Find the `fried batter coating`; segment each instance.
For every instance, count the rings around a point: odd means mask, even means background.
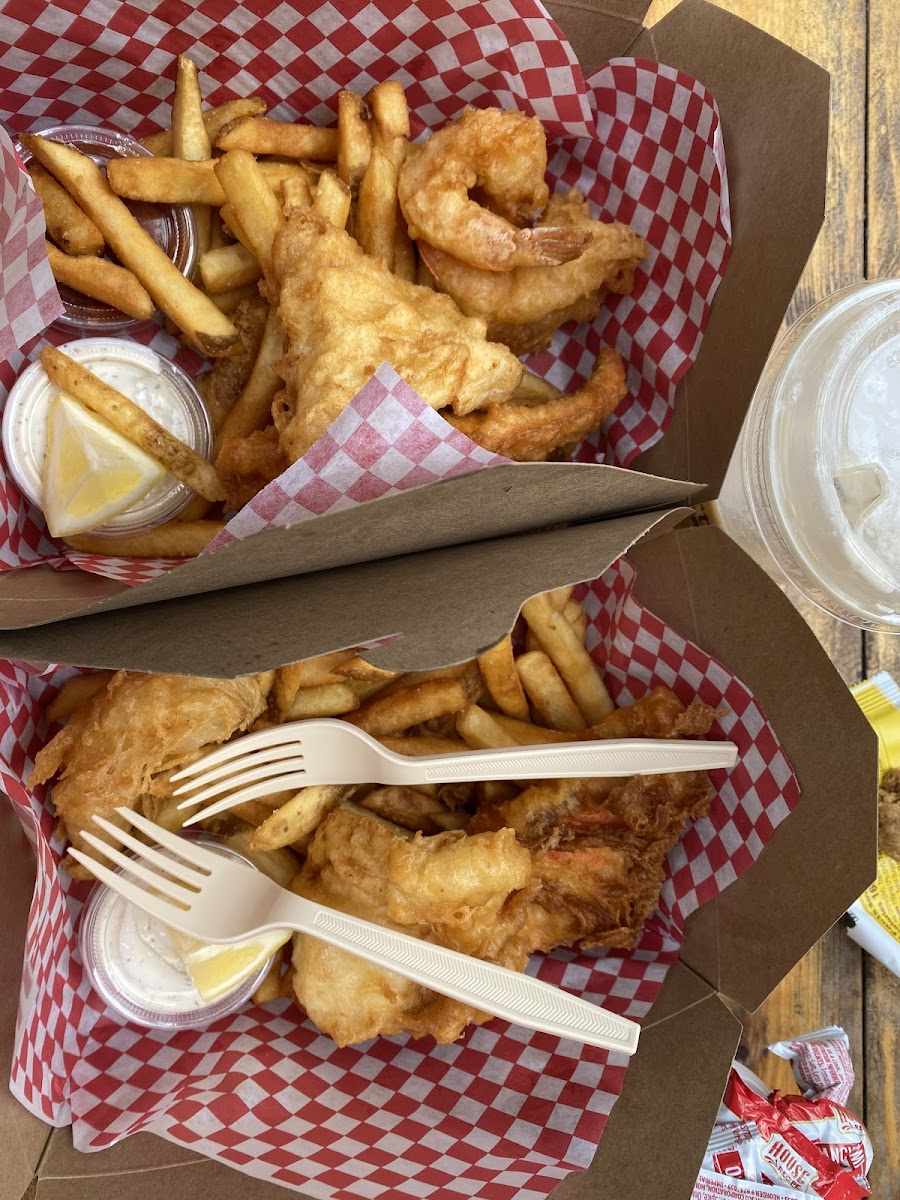
[[[524,368],[507,348],[487,341],[485,321],[463,317],[451,299],[391,274],[381,261],[368,257],[348,233],[338,230],[311,211],[293,209],[275,244],[275,267],[280,280],[279,315],[288,338],[288,353],[276,367],[287,385],[272,407],[282,450],[290,463],[300,458],[337,417],[382,363],[387,362],[435,409],[451,406],[454,412],[464,413],[508,400],[520,381]]]
[[[121,825],[113,810],[118,807],[135,807],[143,794],[152,791],[155,777],[190,762],[201,748],[220,744],[246,728],[264,711],[271,674],[228,680],[199,677],[119,672],[84,705],[75,711],[64,728],[38,753],[28,784],[34,786],[58,777],[52,788],[52,800],[66,836],[76,849],[89,849],[81,836],[86,829],[109,841],[92,823],[95,814]],[[80,865],[70,860],[66,865],[75,879],[92,878]]]

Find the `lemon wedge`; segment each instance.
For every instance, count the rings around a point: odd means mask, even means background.
[[[89,411],[64,394],[59,393],[51,400],[48,418],[47,448],[43,468],[43,510],[52,536],[62,537],[94,529],[128,509],[166,475],[166,469]]]
[[[292,936],[290,931],[277,930],[240,943],[225,945],[207,944],[175,930],[170,930],[173,944],[196,988],[205,1001],[213,1002],[232,992],[272,957]]]

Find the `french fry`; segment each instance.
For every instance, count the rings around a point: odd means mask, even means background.
[[[77,675],[66,681],[53,699],[45,708],[45,715],[50,723],[64,720],[100,690],[104,689],[114,674],[111,670],[89,674]]]
[[[163,466],[173,475],[207,500],[213,501],[225,499],[225,489],[214,467],[192,449],[159,424],[135,403],[105,383],[85,367],[54,347],[46,347],[41,353],[41,363],[52,383],[62,391],[98,415],[121,434]]]
[[[98,227],[107,243],[123,265],[134,273],[161,310],[174,321],[195,346],[211,357],[228,354],[238,338],[237,331],[227,316],[219,311],[209,298],[187,280],[111,189],[99,167],[90,157],[69,146],[32,135],[22,135],[22,141],[30,151],[69,191]]]
[[[215,140],[216,146],[223,151],[242,150],[255,154],[276,155],[291,159],[306,159],[335,162],[338,150],[338,131],[299,123],[287,123],[264,117],[241,117],[222,127]]]
[[[197,67],[187,55],[179,55],[177,66],[175,93],[172,108],[172,131],[173,153],[176,158],[191,161],[205,161],[211,159],[211,144],[202,115],[202,104]],[[194,203],[193,208],[198,251],[198,256],[206,252],[211,245],[211,212],[208,205]]]
[[[290,845],[303,844],[312,834],[324,818],[336,807],[352,789],[343,785],[317,785],[302,789],[290,800],[268,815],[267,819],[257,827],[249,842],[250,851],[272,850]]]
[[[513,398],[515,403],[528,406],[544,404],[559,399],[563,393],[553,385],[526,369],[519,384],[515,390]]]
[[[43,202],[44,216],[49,236],[66,254],[94,256],[101,254],[104,248],[104,239],[99,229],[51,174],[37,163],[32,163],[28,168],[35,191]]]
[[[259,1006],[276,1001],[281,998],[281,982],[283,963],[283,957],[281,953],[277,953],[273,958],[268,970],[251,998],[253,1004]]]
[[[439,800],[412,786],[400,785],[389,785],[374,789],[358,800],[359,806],[387,820],[413,831],[428,833],[438,832],[442,826],[435,819],[436,815],[448,813]]]
[[[195,496],[188,504],[173,520],[179,522],[195,522],[203,520],[207,515],[212,506],[211,502],[206,500],[200,496]]]
[[[218,160],[187,161],[174,157],[124,157],[110,160],[106,170],[111,189],[122,198],[155,203],[180,204],[200,204],[218,207],[225,205],[227,197],[214,169]],[[257,165],[269,188],[276,195],[290,182],[307,183],[307,172],[297,163],[288,164],[264,162]]]
[[[583,717],[551,660],[544,651],[533,651],[520,656],[516,661],[517,670],[536,717],[550,728],[568,732],[578,732],[587,728]]]
[[[234,288],[220,293],[214,294],[210,297],[220,310],[230,315],[234,313],[243,302],[259,297],[258,288],[251,284],[241,287]],[[226,359],[216,361],[230,361]]]
[[[327,683],[344,682],[343,677],[338,673],[338,669],[355,657],[356,653],[355,649],[344,649],[307,659],[296,664],[297,670],[298,686],[314,686]]]
[[[262,275],[259,265],[253,255],[239,242],[227,246],[211,250],[202,256],[199,264],[202,283],[207,292],[213,295],[219,295],[244,286],[254,284]]]
[[[457,715],[456,726],[459,733],[471,749],[485,749],[503,747],[513,747],[520,744],[485,710],[476,705],[471,705]]]
[[[371,664],[359,656],[355,656],[348,661],[334,668],[335,673],[348,679],[369,682],[386,683],[396,678],[396,672],[389,671]]]
[[[370,681],[370,682],[348,679],[347,682],[361,703],[382,690],[385,686],[385,682]]]
[[[227,235],[221,218],[221,214],[217,211],[212,211],[211,216],[210,242],[209,249],[220,248],[230,243]]]
[[[373,142],[388,154],[395,168],[399,170],[406,156],[406,144],[411,134],[409,110],[402,84],[395,79],[376,84],[365,97],[372,112],[373,124]]]
[[[614,705],[595,665],[580,639],[561,611],[556,610],[548,596],[540,595],[524,603],[522,611],[526,621],[561,676],[569,692],[578,706],[587,726],[596,724],[613,710]]]
[[[233,806],[228,813],[254,827],[258,827],[264,823],[271,814],[272,810],[268,805],[259,800],[248,800]]]
[[[220,215],[224,225],[238,242],[252,255],[253,247],[251,240],[232,205],[227,202],[220,207]]]
[[[229,151],[215,163],[216,174],[241,226],[249,241],[249,245],[267,280],[275,282],[272,252],[275,237],[285,223],[280,204],[267,183],[262,170],[249,151],[239,149]]]
[[[382,736],[377,739],[388,749],[400,754],[412,757],[427,756],[464,752],[468,748],[465,742],[460,738],[448,738],[429,736],[411,736],[407,737],[389,736]]]
[[[481,674],[488,692],[500,711],[519,720],[527,721],[531,718],[527,700],[516,670],[511,637],[508,635],[494,647],[479,657],[478,663]]]
[[[379,147],[373,147],[367,168],[360,184],[355,229],[356,239],[370,257],[381,258],[389,270],[393,270],[398,214],[397,189],[397,174],[388,156]]]
[[[562,611],[565,618],[572,628],[578,638],[584,643],[587,627],[587,616],[581,604],[574,600],[570,600],[565,606]]]
[[[383,737],[396,734],[412,726],[448,713],[459,711],[470,701],[465,688],[459,679],[429,679],[385,696],[383,690],[362,705],[356,712],[350,713],[346,719],[374,736]]]
[[[148,530],[130,534],[116,535],[112,537],[90,533],[69,536],[65,540],[69,548],[86,553],[128,557],[165,558],[193,557],[199,555],[206,547],[225,528],[225,522],[220,520],[176,521],[168,522]]]
[[[52,272],[58,282],[94,299],[99,300],[128,315],[141,320],[151,320],[156,310],[153,300],[131,271],[108,261],[88,255],[75,257],[64,253],[47,241],[46,248]]]
[[[546,598],[552,609],[558,612],[562,612],[570,600],[572,595],[573,589],[572,585],[551,591],[546,594]]]
[[[301,176],[286,177],[282,182],[281,187],[284,211],[295,207],[302,208],[310,207],[313,202],[313,197],[308,180],[305,174]]]
[[[224,126],[241,117],[258,116],[266,112],[267,104],[260,96],[251,97],[228,101],[204,111],[202,115],[206,131],[211,143],[215,143],[218,136]],[[173,140],[172,129],[147,136],[142,141],[142,145],[156,155],[173,156]]]
[[[251,842],[255,834],[255,829],[246,827],[223,834],[225,843],[249,856],[257,867],[281,886],[289,889],[298,869],[298,860],[291,851],[285,848],[259,851],[251,850]]]
[[[284,335],[275,305],[269,308],[255,360],[244,387],[225,418],[220,431],[220,438],[231,437],[246,437],[270,423],[272,406],[276,394],[284,384],[275,369],[275,365],[284,353]]]
[[[337,173],[340,179],[355,193],[358,189],[368,163],[371,150],[371,137],[366,117],[366,103],[360,96],[350,90],[342,90],[338,96],[338,130]]]
[[[283,666],[276,670],[274,684],[270,698],[270,706],[273,706],[280,720],[285,720],[295,697],[300,686],[300,662]]]
[[[403,690],[417,684],[429,681],[450,679],[462,681],[468,692],[472,690],[470,677],[477,672],[477,664],[474,659],[463,663],[423,671],[400,674],[386,684],[382,694],[389,695],[399,690]],[[475,699],[473,694],[470,698]]]
[[[500,713],[492,713],[494,720],[513,737],[516,742],[522,745],[572,741],[570,734],[541,727],[528,722],[524,722]]]
[[[239,354],[229,358],[216,360],[206,384],[204,398],[214,430],[217,434],[224,425],[229,414],[245,389],[258,356],[269,311],[265,302],[256,292],[235,313],[234,321],[241,337],[241,349]]]
[[[173,796],[165,797],[145,794],[141,799],[141,809],[144,815],[155,824],[170,832],[177,833],[182,829],[189,813],[178,808],[181,798]]]
[[[345,229],[350,212],[351,200],[350,189],[333,171],[325,170],[320,174],[313,199],[313,210],[327,220],[338,229]]]
[[[350,713],[359,708],[359,700],[351,688],[346,684],[325,684],[309,687],[301,687],[297,692],[286,715],[287,720],[341,716]]]
[[[407,226],[399,210],[395,231],[393,266],[394,274],[410,282],[417,283],[417,260],[415,246],[412,240],[409,236]]]

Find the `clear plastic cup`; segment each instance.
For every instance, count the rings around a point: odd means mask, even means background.
[[[134,201],[124,201],[138,221],[185,276],[191,279],[196,266],[197,248],[195,224],[190,206],[160,205]],[[114,157],[152,157],[152,153],[129,135],[112,129],[82,125],[61,125],[37,131],[43,138],[73,146],[89,156],[101,167]],[[89,298],[64,285],[57,285],[66,311],[54,324],[60,327],[98,334],[118,332],[146,326],[148,322],[135,319],[100,301]],[[26,167],[32,158],[30,151],[17,140],[16,149]]]
[[[209,459],[213,445],[213,431],[207,407],[189,376],[181,368],[156,354],[152,349],[124,338],[87,338],[62,345],[62,350],[122,392],[203,457]],[[9,472],[24,495],[40,508],[49,404],[56,391],[38,360],[25,369],[11,389],[2,415],[2,444]],[[103,534],[130,534],[172,520],[194,499],[194,491],[168,474],[129,509],[101,526]],[[127,371],[127,384],[119,378]]]
[[[900,633],[900,280],[884,280],[853,285],[829,297],[798,320],[776,344],[759,382],[716,509],[724,528],[762,564],[793,584],[819,608],[850,624],[874,631]]]
[[[95,884],[82,911],[78,933],[78,953],[92,987],[113,1011],[132,1023],[145,1027],[170,1029],[203,1027],[236,1011],[248,1003],[270,968],[271,958],[229,994],[213,1002],[204,1001],[167,942],[164,925],[147,916],[102,883]],[[191,839],[220,853],[253,865],[252,860],[209,834],[190,834]]]

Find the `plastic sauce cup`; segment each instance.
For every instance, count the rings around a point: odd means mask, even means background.
[[[162,205],[123,200],[140,224],[165,252],[174,264],[187,278],[191,278],[196,267],[197,249],[195,222],[190,206]],[[102,168],[114,157],[153,157],[152,153],[129,135],[112,129],[82,125],[61,125],[37,131],[41,137],[74,147],[88,155]],[[98,334],[117,332],[145,326],[150,323],[133,318],[102,302],[85,296],[61,283],[58,287],[66,312],[53,323],[60,327]],[[32,159],[30,151],[17,141],[16,150],[26,167]]]
[[[900,634],[900,279],[856,284],[832,295],[795,323],[776,345],[760,379],[716,508],[724,528],[775,576],[792,582],[804,596],[828,613],[857,627]]]
[[[156,420],[207,460],[212,452],[213,432],[207,408],[191,379],[183,370],[143,345],[121,338],[88,338],[65,344],[61,349],[148,412]],[[34,362],[18,377],[9,394],[2,418],[2,443],[8,469],[24,496],[40,507],[50,399],[57,391],[39,362]],[[132,507],[102,526],[103,534],[131,533],[153,527],[174,518],[194,499],[194,491],[168,474]]]

